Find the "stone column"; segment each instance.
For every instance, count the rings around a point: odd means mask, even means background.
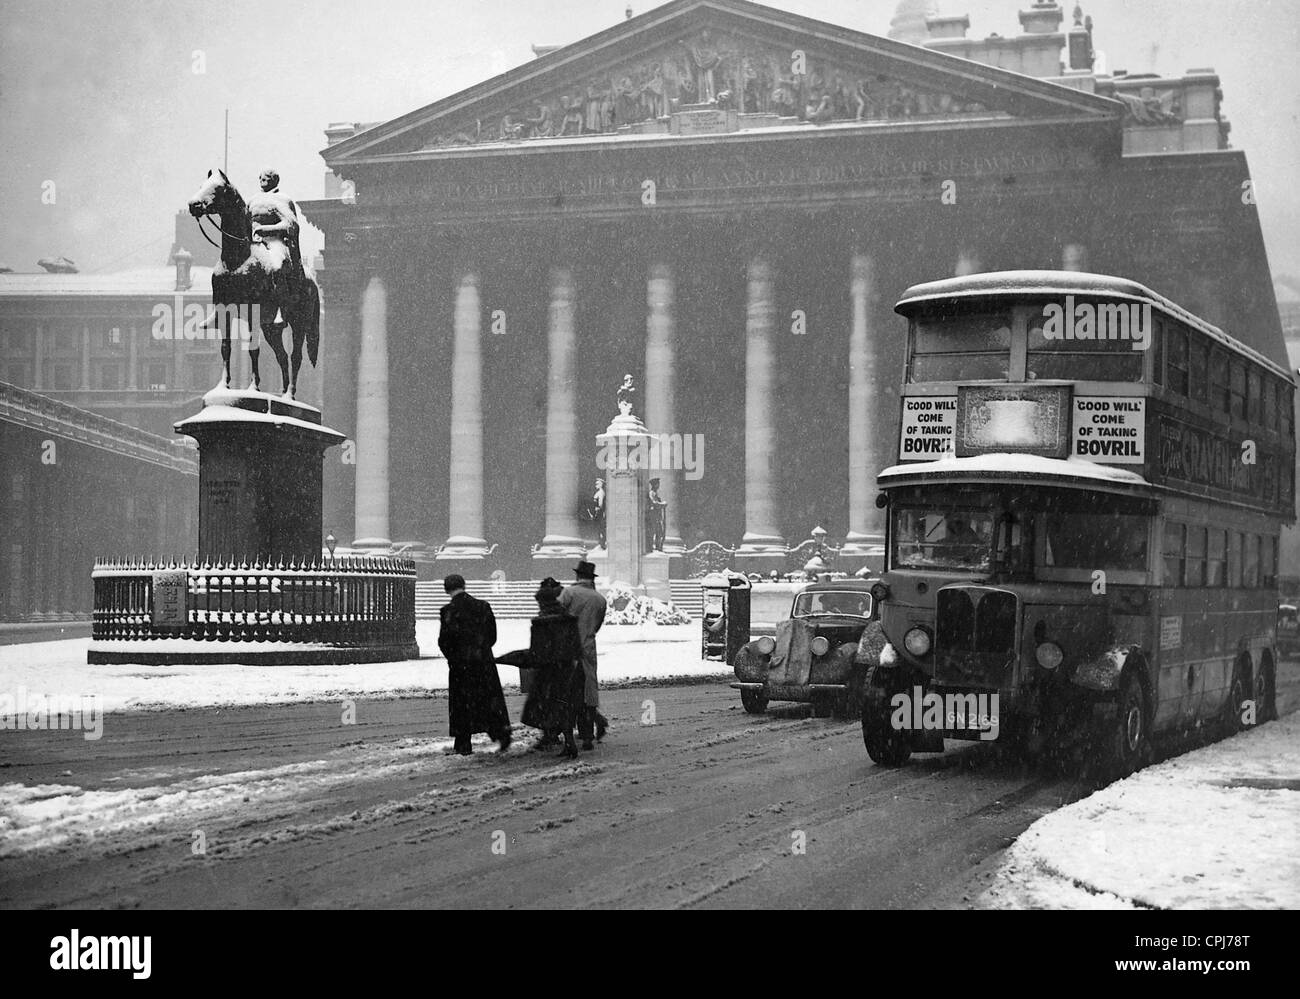
[[[659,435],[661,460],[665,467],[652,471],[651,476],[660,478],[660,497],[667,503],[664,551],[669,554],[682,554],[685,548],[679,529],[680,486],[682,479],[681,460],[685,455],[684,441],[678,433],[675,410],[676,348],[675,331],[675,288],[672,270],[666,263],[651,264],[647,282],[647,325],[645,379],[646,394],[645,421],[651,435]],[[696,462],[702,458],[702,449],[691,448],[691,456]],[[672,448],[664,446],[672,441]]]
[[[81,358],[81,387],[83,391],[88,391],[93,387],[91,383],[91,366],[90,362],[91,334],[89,324],[83,326]]]
[[[137,326],[131,325],[128,332],[129,339],[128,344],[128,371],[127,388],[132,389],[138,389],[138,357]]]
[[[959,252],[958,259],[955,265],[954,275],[960,277],[981,272],[983,268],[978,252],[970,248],[964,248]]]
[[[851,324],[849,343],[849,370],[848,441],[849,449],[848,530],[841,554],[855,558],[883,558],[885,525],[884,512],[875,506],[875,477],[887,463],[888,436],[881,432],[882,425],[873,406],[878,386],[877,331],[871,327],[875,297],[875,269],[873,257],[857,251],[852,256],[850,278]]]
[[[378,276],[372,276],[361,295],[361,331],[357,375],[355,518],[355,539],[352,546],[362,548],[388,548],[391,544],[389,533],[389,417],[387,327],[387,295],[384,281]]]
[[[1069,271],[1087,271],[1087,258],[1086,247],[1079,243],[1070,243],[1063,246],[1062,257],[1062,270]]]
[[[774,329],[775,325],[774,272],[769,260],[756,256],[749,265],[747,275],[745,419],[745,530],[738,553],[740,557],[766,556],[773,569],[779,567],[774,557],[785,555],[786,545],[778,530],[775,488],[776,436],[776,400],[774,396]]]
[[[477,274],[465,271],[459,278],[454,307],[450,439],[449,537],[435,556],[439,559],[482,559],[490,552],[483,536],[483,437],[481,331],[481,304]]]
[[[576,334],[574,318],[575,279],[571,269],[562,267],[551,270],[548,330],[548,390],[547,397],[545,537],[533,553],[534,558],[570,559],[583,556],[586,549],[581,537],[578,520],[579,491],[585,484],[580,481],[581,469],[578,454],[576,403]]]

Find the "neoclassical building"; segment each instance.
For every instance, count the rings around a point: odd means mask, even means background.
[[[579,512],[598,475],[595,439],[616,412],[614,390],[627,372],[638,382],[638,412],[653,433],[689,435],[703,446],[700,469],[661,471],[670,552],[709,538],[760,562],[822,527],[861,551],[879,531],[874,472],[891,462],[905,326],[891,306],[909,284],[973,270],[1062,267],[1120,274],[1150,285],[1284,364],[1286,355],[1244,153],[1229,147],[1216,75],[1200,69],[1172,79],[1094,73],[1091,22],[1048,2],[1020,11],[1021,36],[968,39],[968,19],[928,17],[925,44],[879,37],[740,0],[675,0],[390,122],[329,128],[327,197],[301,206],[325,233],[321,391],[325,420],[354,438],[326,468],[326,526],[357,547],[405,547],[486,577],[494,569],[536,578],[595,543]]]

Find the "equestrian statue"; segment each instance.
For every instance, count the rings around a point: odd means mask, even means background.
[[[222,336],[223,387],[230,388],[231,316],[250,316],[260,329],[250,329],[250,357],[254,390],[260,390],[258,337],[268,341],[280,367],[285,397],[295,399],[304,342],[312,365],[317,365],[320,319],[320,291],[314,279],[303,267],[299,245],[300,226],[296,204],[279,191],[279,174],[269,167],[260,173],[261,191],[247,203],[222,170],[209,170],[205,183],[187,205],[203,231],[203,221],[217,215],[221,258],[212,275],[212,299]],[[292,368],[281,338],[285,325],[292,331]]]

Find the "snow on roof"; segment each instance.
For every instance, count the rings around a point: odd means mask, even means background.
[[[908,288],[895,306],[895,311],[906,316],[928,302],[950,299],[990,297],[994,295],[1037,296],[1093,295],[1149,302],[1173,317],[1205,333],[1222,344],[1289,380],[1293,380],[1291,373],[1261,353],[1168,299],[1136,281],[1115,276],[1072,271],[1034,270],[1009,270],[973,274],[918,284]]]
[[[86,273],[0,273],[0,297],[83,296],[124,296],[169,297],[176,295],[176,270],[172,265],[134,269],[100,274]],[[191,285],[188,291],[178,294],[210,296],[212,267],[191,267]]]
[[[950,457],[933,461],[909,463],[892,466],[879,473],[878,481],[881,486],[894,486],[938,478],[953,480],[973,479],[984,480],[995,477],[1083,482],[1099,486],[1155,489],[1144,477],[1132,471],[1076,458],[1058,459],[1028,454],[990,453],[971,457]]]

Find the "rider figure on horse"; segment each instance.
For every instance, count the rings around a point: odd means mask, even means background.
[[[285,276],[287,293],[295,294],[299,286],[299,280],[304,274],[299,243],[299,226],[297,209],[294,202],[279,191],[280,177],[275,169],[268,167],[261,171],[259,178],[262,194],[253,196],[248,205],[252,226],[251,234],[253,243],[261,244],[270,257],[268,269],[274,274]],[[285,266],[287,254],[289,266]]]

